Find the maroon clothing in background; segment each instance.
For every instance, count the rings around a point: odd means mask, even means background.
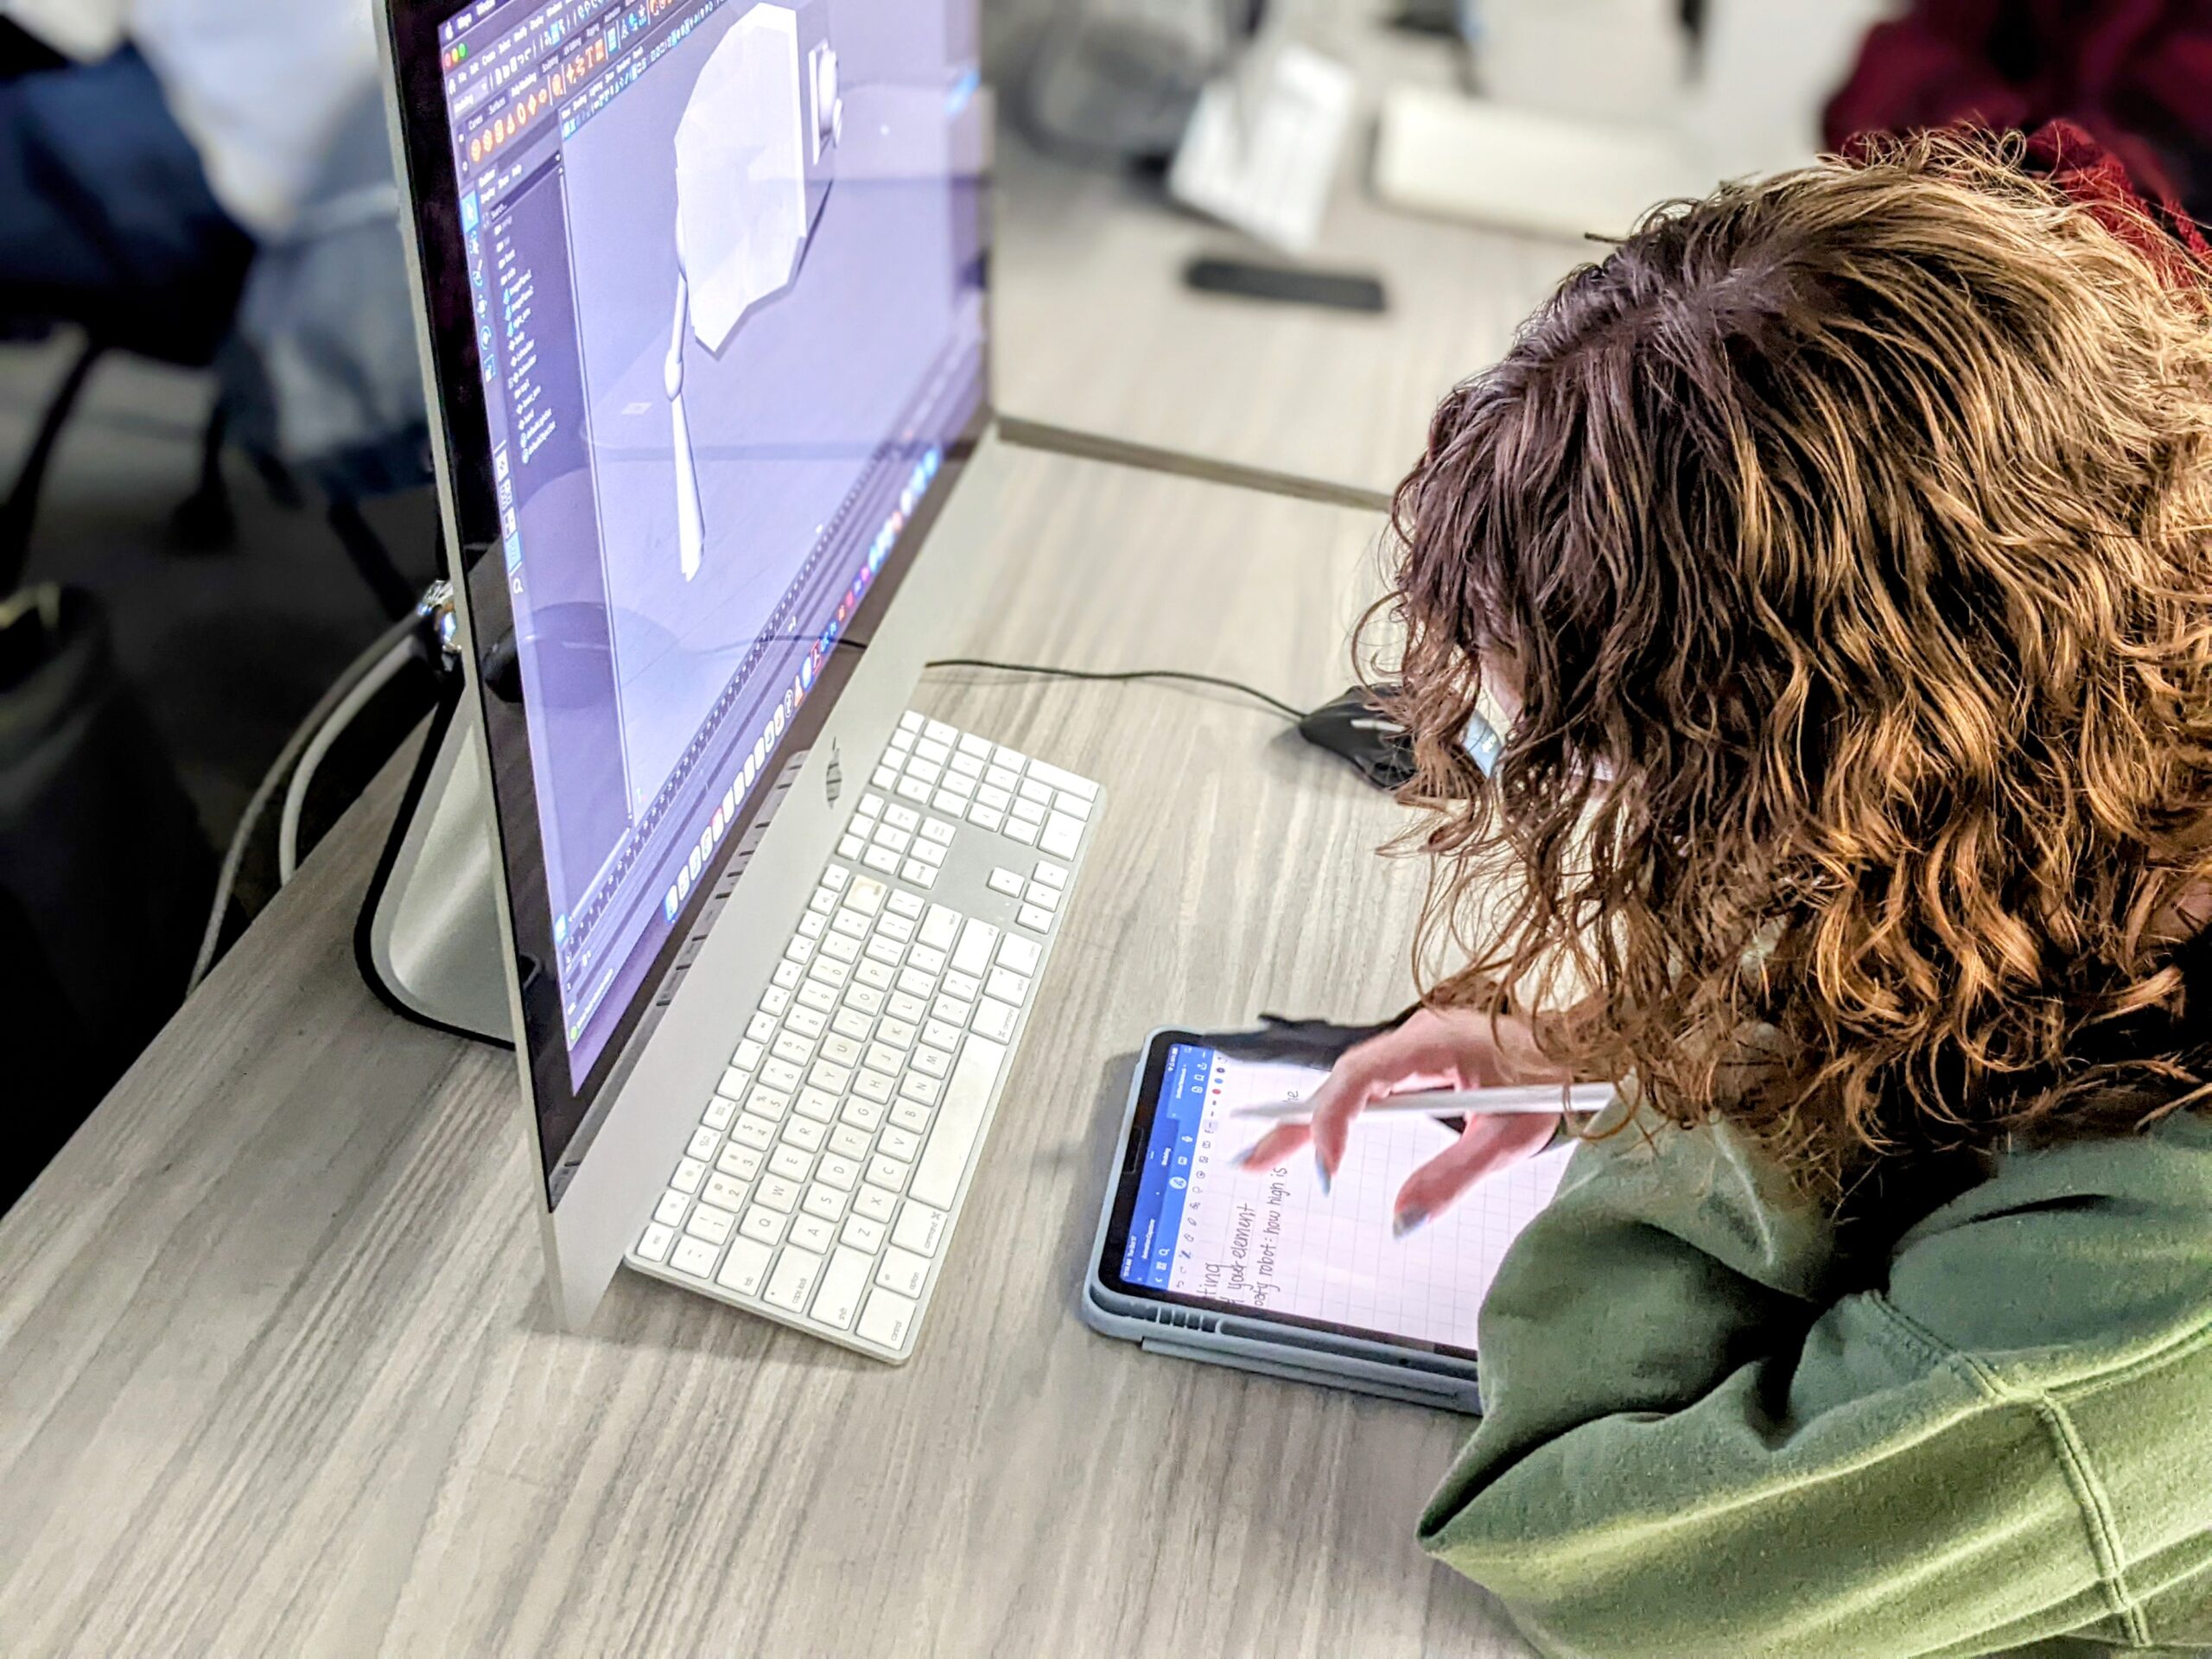
[[[1853,72],[1825,111],[1825,142],[1837,149],[1859,132],[1896,132],[1962,124],[1999,130],[2028,130],[2063,118],[2103,144],[2144,192],[2182,203],[2200,218],[2212,218],[2212,0],[1915,0],[1906,16],[1870,29]]]

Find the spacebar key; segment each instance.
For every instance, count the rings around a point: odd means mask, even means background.
[[[912,1176],[909,1190],[912,1197],[944,1211],[951,1208],[983,1118],[1007,1046],[970,1033],[950,1075],[928,1142]]]

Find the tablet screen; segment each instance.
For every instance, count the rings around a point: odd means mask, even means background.
[[[1236,1059],[1194,1041],[1166,1041],[1152,1058],[1159,1082],[1134,1128],[1144,1143],[1141,1164],[1126,1169],[1105,1268],[1125,1293],[1233,1307],[1364,1336],[1473,1352],[1478,1312],[1508,1246],[1554,1194],[1572,1148],[1560,1146],[1482,1180],[1442,1213],[1403,1238],[1392,1237],[1393,1203],[1407,1176],[1455,1139],[1453,1129],[1433,1119],[1401,1116],[1364,1117],[1352,1127],[1344,1159],[1327,1195],[1322,1194],[1308,1148],[1273,1166],[1244,1171],[1234,1162],[1269,1126],[1231,1116],[1243,1107],[1306,1096],[1326,1073],[1306,1066]]]

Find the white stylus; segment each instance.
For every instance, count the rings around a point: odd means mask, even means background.
[[[1614,1084],[1590,1084],[1567,1086],[1554,1084],[1499,1087],[1473,1090],[1411,1092],[1384,1096],[1364,1106],[1362,1115],[1417,1115],[1433,1116],[1542,1115],[1601,1109],[1614,1096]],[[1233,1118],[1286,1122],[1310,1119],[1313,1109],[1311,1101],[1287,1100],[1238,1109],[1228,1115]]]

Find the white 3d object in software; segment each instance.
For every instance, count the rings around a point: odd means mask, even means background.
[[[696,575],[702,563],[705,528],[683,397],[686,335],[718,357],[751,308],[785,289],[797,276],[829,191],[834,149],[842,128],[836,55],[827,39],[826,0],[762,1],[734,23],[700,73],[676,133],[677,285],[674,326],[664,377],[672,417],[680,561],[686,581]]]

